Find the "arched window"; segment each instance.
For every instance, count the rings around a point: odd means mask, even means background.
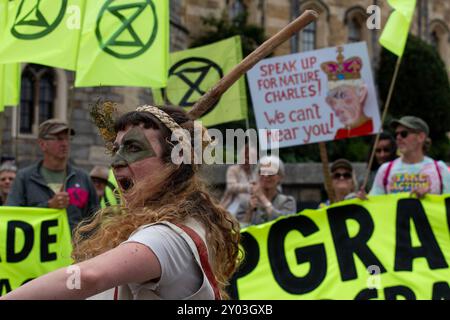
[[[435,48],[446,65],[448,67],[450,67],[450,29],[448,25],[444,21],[437,19],[431,21],[428,27],[430,31],[429,36],[429,41],[431,45]]]
[[[32,133],[33,115],[33,101],[34,93],[33,76],[29,70],[25,70],[22,75],[21,86],[20,112],[20,132],[30,134]]]
[[[299,3],[299,13],[303,12],[310,9],[314,10],[319,13],[319,18],[311,23],[302,30],[298,35],[297,50],[300,52],[308,51],[323,48],[329,46],[329,26],[330,12],[328,7],[323,0],[297,0]]]
[[[302,30],[301,35],[301,51],[310,51],[315,49],[316,47],[316,22],[314,21],[311,23]]]
[[[362,41],[362,37],[361,26],[360,22],[355,18],[352,18],[348,23],[348,42],[350,43]]]
[[[40,84],[39,107],[39,123],[44,121],[53,117],[54,113],[55,86],[54,85],[54,76],[53,72],[44,73],[40,79]]]
[[[27,134],[36,135],[40,123],[50,118],[54,117],[54,111],[56,94],[55,81],[55,73],[53,69],[48,67],[32,64],[28,64],[22,72],[22,80],[21,89],[19,129],[19,134]]]
[[[354,6],[346,10],[344,14],[344,24],[347,25],[348,30],[347,41],[350,43],[358,42],[362,41],[366,41],[370,48],[369,32],[366,26],[366,21],[368,17],[366,11],[363,7],[359,6]]]
[[[439,50],[439,37],[436,31],[433,31],[430,36],[430,44],[437,50]]]

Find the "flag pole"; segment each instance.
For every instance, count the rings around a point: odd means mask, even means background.
[[[381,126],[382,126],[384,122],[387,115],[395,85],[402,59],[402,56],[399,56],[396,63],[394,72],[390,85],[386,102],[383,112],[381,120]],[[365,190],[366,186],[367,185],[370,173],[370,169],[372,166],[375,154],[376,147],[379,141],[381,131],[377,133],[368,164],[363,184],[361,188],[361,189]]]
[[[72,117],[73,108],[74,102],[74,96],[75,86],[73,83],[70,87],[69,97],[68,102],[68,110],[67,117],[68,129],[69,145],[71,144],[70,137],[71,137],[72,125],[71,121]],[[63,184],[61,188],[61,191],[66,191],[67,185],[67,181],[66,181],[68,174],[68,166],[70,158],[70,146],[67,158],[67,163],[64,169],[64,173]]]
[[[0,112],[0,155],[4,154],[3,153],[3,138],[4,120],[4,110]]]

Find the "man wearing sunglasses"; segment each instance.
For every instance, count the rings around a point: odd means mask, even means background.
[[[66,123],[58,119],[49,119],[39,125],[38,144],[43,154],[43,159],[37,163],[19,171],[6,202],[6,206],[18,206],[66,209],[71,229],[75,227],[82,219],[87,218],[98,209],[99,204],[94,186],[86,172],[69,164],[70,137],[74,135],[74,130],[68,127]]]
[[[400,157],[381,166],[376,175],[374,184],[370,192],[371,195],[376,195],[393,193],[408,192],[416,195],[421,198],[428,193],[439,194],[450,193],[450,175],[445,164],[441,161],[436,161],[425,155],[429,146],[429,126],[421,119],[414,116],[405,116],[400,119],[392,121],[391,125],[395,132],[395,136],[398,150],[401,155]]]

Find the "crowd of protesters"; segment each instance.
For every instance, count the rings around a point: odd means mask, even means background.
[[[371,195],[377,195],[406,192],[421,198],[428,194],[441,194],[450,193],[450,173],[446,164],[442,161],[435,160],[427,156],[431,143],[429,136],[429,128],[426,122],[416,116],[405,116],[391,122],[393,135],[387,132],[382,132],[375,148],[375,157],[370,169],[367,183],[364,185],[364,177],[357,177],[350,159],[338,159],[331,164],[330,169],[332,191],[335,197],[334,201],[338,202],[348,199],[356,198],[367,200],[367,192]],[[267,178],[257,168],[254,173],[256,177],[254,187],[247,183],[245,188],[238,189],[241,203],[236,216],[243,227],[253,224],[257,224],[272,220],[280,216],[296,212],[295,199],[281,193],[281,184],[284,173],[284,166],[279,158],[280,170],[271,180],[279,185],[275,192],[263,192],[267,196],[261,197],[261,186],[271,185],[267,182]],[[227,192],[233,192],[234,186],[230,179],[227,184]],[[325,207],[330,205],[332,201],[328,199],[318,206]],[[228,177],[233,168],[229,168]]]
[[[4,205],[61,209],[66,209],[70,226],[72,231],[83,219],[89,218],[99,207],[99,200],[94,186],[88,174],[83,170],[74,166],[69,163],[70,139],[75,133],[66,123],[57,119],[49,119],[39,125],[38,143],[43,155],[42,159],[30,166],[17,171],[14,181],[10,189]]]
[[[42,159],[29,167],[18,170],[11,159],[0,165],[0,204],[10,206],[23,206],[67,209],[69,221],[72,231],[80,221],[93,215],[100,207],[100,203],[105,196],[105,188],[108,184],[109,168],[95,165],[89,174],[69,163],[70,139],[76,133],[65,122],[55,119],[51,119],[42,123],[39,128],[38,143],[43,155]],[[422,198],[426,193],[441,194],[450,192],[450,174],[445,162],[434,160],[427,156],[431,143],[428,126],[422,119],[412,116],[405,116],[400,119],[391,121],[392,134],[382,131],[375,149],[375,156],[371,166],[366,185],[362,185],[365,177],[357,177],[350,159],[338,159],[330,165],[331,186],[336,202],[357,197],[361,199],[367,199],[367,195],[378,195],[391,193],[408,192]],[[295,198],[282,192],[282,183],[286,172],[285,166],[281,159],[275,156],[261,158],[256,165],[252,165],[258,153],[247,144],[241,151],[244,163],[229,166],[226,175],[226,187],[220,204],[230,213],[237,218],[242,227],[267,222],[282,216],[296,213],[298,203]],[[318,206],[325,207],[332,203],[327,199]],[[275,164],[275,171],[267,164]]]
[[[106,167],[94,167],[89,174],[69,163],[70,139],[76,133],[65,122],[55,119],[44,121],[39,128],[38,144],[44,157],[31,166],[18,170],[11,162],[0,165],[0,192],[2,203],[8,206],[19,206],[66,209],[70,226],[74,233],[75,255],[79,267],[87,274],[96,274],[96,280],[79,290],[66,290],[66,268],[59,269],[29,282],[4,297],[13,299],[34,298],[52,298],[131,299],[196,297],[206,299],[226,297],[225,282],[204,281],[206,272],[211,272],[208,255],[197,259],[195,253],[204,254],[211,251],[215,275],[227,280],[237,268],[239,228],[265,223],[298,212],[296,199],[283,191],[282,182],[287,173],[284,163],[276,155],[261,157],[254,168],[249,164],[254,151],[247,145],[243,148],[244,164],[229,166],[227,176],[227,189],[220,205],[210,197],[195,176],[198,171],[189,164],[177,165],[170,162],[170,148],[167,137],[179,125],[156,107],[146,106],[120,117],[115,126],[116,137],[114,143],[115,153],[112,163],[126,206],[133,210],[116,212],[99,209],[100,200],[104,198],[110,172]],[[428,193],[439,194],[450,192],[450,173],[445,163],[431,159],[427,154],[430,144],[428,125],[418,117],[406,116],[392,122],[395,140],[385,133],[375,147],[375,164],[371,169],[373,183],[369,195],[409,192],[420,198]],[[368,199],[365,186],[360,186],[350,159],[338,159],[331,164],[330,169],[333,199],[321,203],[319,207],[326,207],[338,202],[353,198]],[[142,214],[146,210],[158,210],[169,218],[176,214],[189,223],[189,227],[159,220],[159,215]],[[165,108],[180,122],[192,121],[175,109]],[[133,220],[145,219],[135,225],[142,225],[130,235],[129,222]],[[205,229],[192,220],[196,215],[207,222]],[[194,241],[189,247],[180,234]],[[201,245],[206,244],[216,246],[210,251]],[[221,229],[214,225],[213,221],[221,221]],[[157,175],[167,169],[165,176]],[[179,282],[186,291],[181,292]]]

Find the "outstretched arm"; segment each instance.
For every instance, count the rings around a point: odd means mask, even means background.
[[[96,257],[77,264],[79,270],[81,289],[71,289],[67,284],[70,280],[72,273],[67,273],[67,268],[62,268],[40,277],[27,283],[6,295],[0,299],[14,299],[21,300],[34,299],[51,300],[84,299],[114,287],[128,283],[143,283],[161,277],[161,267],[159,261],[153,251],[143,244],[135,243],[125,243]]]

